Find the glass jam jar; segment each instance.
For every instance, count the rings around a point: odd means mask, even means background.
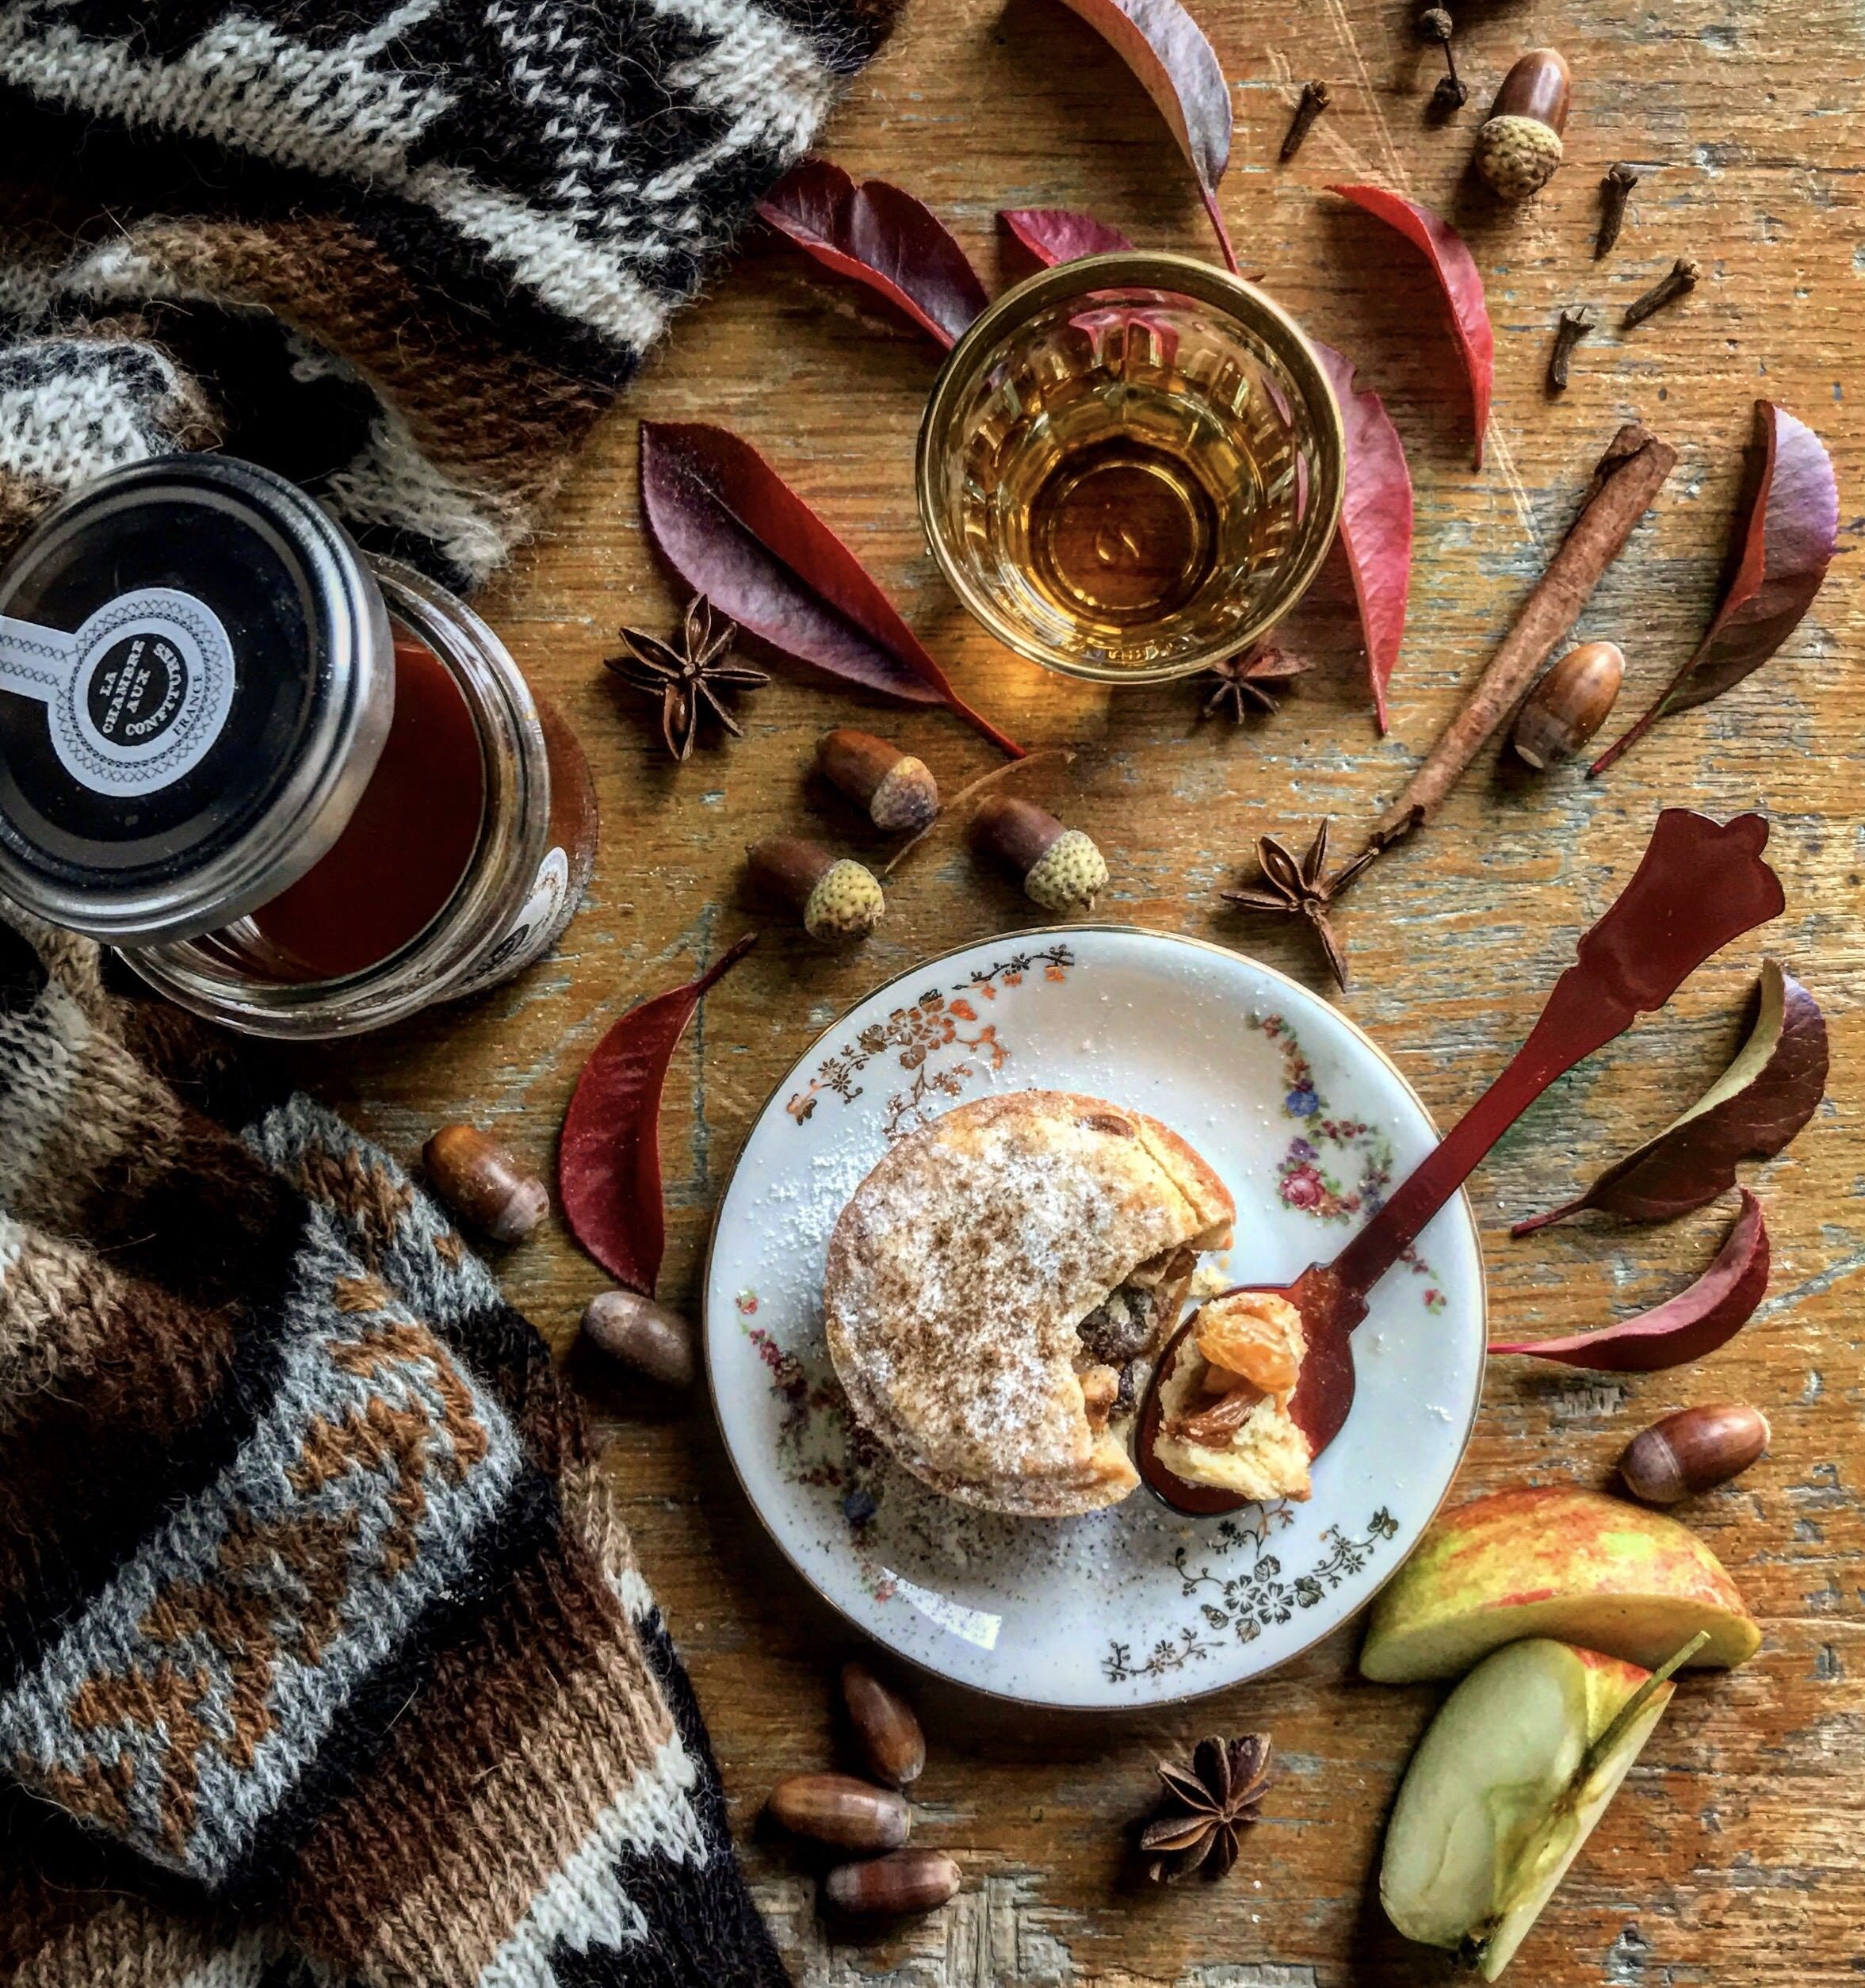
[[[411,568],[365,556],[311,498],[271,472],[224,457],[193,455],[136,465],[99,480],[50,515],[0,574],[0,889],[46,919],[111,944],[150,984],[198,1015],[255,1035],[321,1038],[357,1034],[495,984],[548,951],[575,910],[594,862],[598,822],[593,786],[580,748],[558,714],[532,692],[499,638],[463,602]]]

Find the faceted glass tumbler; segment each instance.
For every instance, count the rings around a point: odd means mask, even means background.
[[[916,467],[919,509],[931,545],[950,583],[975,617],[1013,651],[1062,672],[1104,682],[1135,684],[1189,675],[1256,642],[1288,612],[1312,581],[1333,538],[1343,495],[1345,447],[1340,412],[1320,361],[1292,318],[1255,286],[1190,258],[1133,251],[1089,258],[1043,271],[1005,294],[969,327],[947,357],[922,419]]]

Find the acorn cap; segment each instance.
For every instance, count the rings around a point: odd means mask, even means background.
[[[1025,893],[1042,908],[1061,915],[1089,911],[1110,879],[1106,863],[1096,844],[1083,831],[1065,828],[1024,876]]]
[[[937,782],[923,762],[881,737],[854,728],[842,728],[824,735],[817,745],[817,766],[824,778],[866,809],[873,823],[886,832],[919,832],[937,816],[940,804]]]
[[[835,862],[814,885],[803,906],[803,923],[811,936],[829,944],[853,943],[867,937],[879,923],[885,912],[885,897],[879,882],[864,866],[848,858]]]
[[[940,802],[936,779],[925,763],[914,755],[901,755],[876,786],[868,802],[870,819],[883,832],[917,833],[929,826],[938,814]]]
[[[1563,161],[1561,137],[1548,124],[1526,116],[1504,115],[1489,118],[1477,134],[1475,163],[1480,177],[1500,198],[1511,202],[1526,201],[1544,187]]]

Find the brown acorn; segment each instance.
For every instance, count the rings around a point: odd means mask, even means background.
[[[865,866],[850,858],[838,858],[812,841],[795,835],[770,838],[747,850],[747,866],[754,881],[799,910],[804,926],[811,936],[829,946],[850,944],[868,937],[885,913],[885,897],[879,882]]]
[[[1634,1437],[1621,1458],[1619,1472],[1632,1494],[1649,1503],[1667,1505],[1729,1481],[1752,1464],[1766,1450],[1771,1434],[1766,1417],[1758,1410],[1745,1404],[1720,1403],[1684,1409],[1663,1417]]]
[[[526,1172],[505,1145],[472,1125],[457,1122],[441,1127],[426,1142],[422,1155],[428,1182],[449,1208],[496,1243],[508,1244],[519,1241],[534,1229],[548,1210],[548,1194],[541,1179]]]
[[[581,1332],[604,1353],[618,1359],[663,1386],[683,1390],[693,1385],[696,1370],[693,1332],[685,1320],[649,1298],[631,1290],[615,1290],[599,1293],[586,1308],[581,1321]]]
[[[1580,644],[1558,660],[1534,686],[1518,715],[1511,738],[1515,752],[1530,767],[1539,771],[1570,757],[1598,732],[1614,706],[1623,679],[1623,653],[1612,642],[1596,641]]]
[[[840,1678],[843,1698],[869,1769],[879,1782],[903,1788],[918,1779],[925,1766],[926,1745],[923,1730],[911,1706],[862,1663],[852,1661],[844,1665]]]
[[[828,1871],[824,1883],[827,1902],[845,1913],[859,1917],[896,1917],[931,1910],[950,1900],[959,1890],[962,1877],[956,1861],[942,1852],[905,1848],[866,1862],[841,1865]]]
[[[1106,863],[1097,846],[1084,832],[1065,828],[1060,820],[1028,800],[996,794],[981,803],[972,820],[971,832],[975,847],[995,857],[1021,879],[1026,894],[1042,908],[1061,916],[1090,910],[1109,879]]]
[[[1511,202],[1527,201],[1547,183],[1563,160],[1562,137],[1570,101],[1570,73],[1565,59],[1556,49],[1539,48],[1524,53],[1504,77],[1487,119],[1477,134],[1474,163],[1480,177],[1500,198]]]
[[[882,1789],[852,1776],[827,1772],[795,1774],[778,1783],[766,1803],[771,1818],[789,1830],[837,1847],[865,1853],[893,1851],[906,1842],[911,1827],[911,1812],[905,1799],[896,1791]]]
[[[936,779],[923,761],[876,736],[856,728],[843,728],[827,733],[818,744],[817,767],[825,779],[866,810],[875,826],[887,833],[919,833],[936,818],[941,805]]]

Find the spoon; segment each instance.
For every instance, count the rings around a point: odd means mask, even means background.
[[[1737,936],[1781,914],[1785,900],[1778,877],[1760,855],[1769,835],[1767,820],[1751,812],[1722,824],[1692,811],[1663,810],[1638,870],[1605,914],[1578,943],[1578,960],[1557,981],[1531,1034],[1509,1065],[1331,1264],[1311,1265],[1289,1286],[1248,1286],[1284,1298],[1300,1312],[1308,1346],[1289,1411],[1317,1458],[1338,1434],[1353,1404],[1355,1384],[1350,1335],[1366,1315],[1368,1294],[1520,1115],[1556,1080],[1630,1026],[1639,1014],[1659,1009],[1695,968]],[[1170,1338],[1150,1378],[1136,1424],[1136,1464],[1145,1483],[1171,1508],[1196,1516],[1231,1512],[1251,1502],[1225,1489],[1190,1483],[1160,1463],[1155,1451],[1162,1421],[1160,1387],[1198,1315],[1195,1312]]]

